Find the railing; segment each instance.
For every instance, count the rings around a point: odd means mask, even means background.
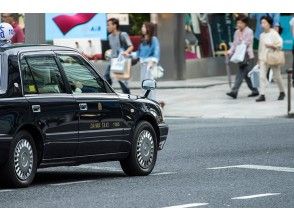
[[[287,71],[286,71],[288,75],[288,96],[287,94],[288,100],[288,104],[287,109],[289,118],[290,117],[294,117],[294,112],[290,111],[292,110],[291,107],[291,95],[292,85],[292,81],[293,69],[291,68],[292,69],[287,69]]]

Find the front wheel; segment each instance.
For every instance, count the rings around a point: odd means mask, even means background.
[[[35,176],[37,168],[37,154],[34,140],[28,132],[24,131],[20,131],[15,137],[12,142],[8,160],[5,165],[2,169],[2,175],[1,179],[3,180],[4,184],[14,187],[25,187],[29,186],[32,182]]]
[[[132,144],[132,148],[128,157],[120,162],[122,168],[125,173],[130,176],[140,176],[147,175],[151,173],[156,163],[158,146],[156,133],[154,129],[150,123],[146,121],[141,121],[136,127],[134,131]]]

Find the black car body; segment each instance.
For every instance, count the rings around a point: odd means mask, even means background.
[[[98,73],[92,64],[75,50],[70,48],[46,45],[16,45],[12,46],[0,47],[0,160],[1,174],[0,179],[16,187],[28,186],[33,180],[37,168],[66,165],[76,165],[87,163],[117,160],[121,162],[123,170],[130,175],[146,175],[151,172],[155,164],[157,151],[163,148],[168,135],[168,128],[163,119],[161,108],[156,102],[143,97],[116,93]],[[148,158],[148,150],[152,150],[153,158]],[[142,146],[139,150],[140,140]]]

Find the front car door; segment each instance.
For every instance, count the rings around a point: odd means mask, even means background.
[[[112,91],[105,83],[104,81],[89,64],[79,54],[69,54],[56,52],[58,59],[62,66],[65,74],[70,85],[74,96],[79,106],[79,145],[77,153],[77,156],[90,156],[110,154],[117,154],[123,152],[127,152],[128,146],[127,137],[125,131],[126,124],[122,117],[121,105],[117,94]]]
[[[65,78],[62,74],[56,60],[55,54],[49,51],[47,52],[25,53],[20,56],[20,60],[22,77],[24,94],[30,105],[30,110],[33,115],[35,125],[41,130],[44,136],[44,148],[43,157],[44,161],[68,158],[69,159],[75,156],[78,145],[78,106],[68,87],[65,83]]]

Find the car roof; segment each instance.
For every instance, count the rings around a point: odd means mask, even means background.
[[[46,44],[11,44],[13,45],[4,46],[0,46],[0,52],[6,52],[11,55],[16,55],[21,52],[36,51],[48,51],[61,50],[72,51],[76,52],[78,51],[74,49],[69,47],[62,46],[58,46]]]

